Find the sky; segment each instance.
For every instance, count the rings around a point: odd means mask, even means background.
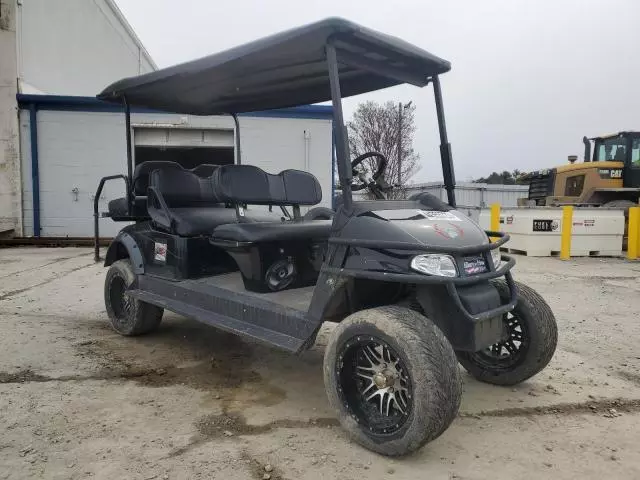
[[[414,0],[235,0],[228,2],[213,0],[115,0],[153,58],[161,68],[217,52],[286,29],[313,22],[329,16],[339,16],[408,41],[452,63],[452,70],[441,77],[447,127],[452,148],[457,181],[467,181],[497,171],[518,169],[528,171],[566,163],[568,155],[582,155],[582,138],[624,130],[640,130],[640,0]],[[412,180],[418,182],[442,180],[438,148],[439,143],[432,88],[399,86],[344,100],[345,118],[349,119],[357,103],[366,100],[404,102],[412,100],[417,108],[414,146],[421,157],[421,169]]]

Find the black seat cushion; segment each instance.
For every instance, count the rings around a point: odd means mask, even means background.
[[[308,222],[286,222],[232,223],[218,226],[213,232],[214,239],[228,240],[242,242],[270,242],[274,241],[279,242],[297,240],[325,239],[330,236],[332,220],[317,220]]]
[[[150,183],[150,174],[155,170],[183,170],[182,166],[175,162],[169,161],[147,161],[137,165],[133,173],[132,188],[134,194],[140,196],[147,196],[147,189]]]
[[[171,215],[174,226],[175,233],[181,236],[187,236],[210,235],[213,230],[218,226],[227,223],[236,222],[236,216],[235,209],[230,208],[226,208],[223,205],[215,207],[201,207],[175,208],[171,209]]]
[[[108,212],[110,217],[123,217],[128,215],[128,211],[127,200],[124,196],[120,198],[117,198],[108,202]]]
[[[216,195],[222,202],[259,205],[315,205],[322,200],[322,192],[319,182],[311,173],[295,170],[286,170],[276,175],[270,174],[257,167],[249,165],[225,165],[216,169],[211,178]]]
[[[210,177],[213,173],[218,167],[217,165],[205,164],[201,164],[191,169],[190,171],[198,176],[203,178]]]
[[[110,201],[108,204],[108,208],[109,216],[113,218],[129,217],[126,197],[122,197]],[[148,217],[146,202],[147,203],[146,196],[142,197],[139,196],[134,199],[132,215],[134,217]]]
[[[170,208],[195,207],[216,206],[220,203],[213,190],[212,184],[209,178],[203,178],[187,170],[173,170],[157,169],[152,172],[150,178],[150,184],[159,191]]]
[[[236,213],[234,208],[226,208],[222,205],[215,207],[200,207],[178,208],[171,210],[175,233],[181,236],[188,236],[211,235],[213,231],[221,226],[225,226],[230,224],[237,225],[237,220]],[[266,212],[255,212],[245,211],[244,222],[257,222],[275,224],[280,220],[278,215]],[[249,225],[254,223],[243,223],[243,225]]]
[[[187,170],[162,170],[152,171],[150,178],[151,186],[160,194],[167,204],[169,220],[171,224],[171,230],[181,236],[211,235],[214,229],[220,225],[237,222],[236,212],[234,208],[225,208],[224,204],[219,202],[217,197],[214,193],[210,178],[202,178]],[[280,216],[274,213],[246,210],[243,221],[250,222],[272,222],[280,220]],[[159,205],[151,204],[148,209],[151,217],[157,225],[162,225],[166,219]]]
[[[282,171],[277,175],[282,178],[286,196],[286,200],[289,204],[308,205],[315,205],[321,202],[322,198],[322,189],[316,177],[310,173],[299,170],[290,169]]]
[[[131,216],[141,218],[148,217],[146,196],[149,183],[149,178],[152,171],[160,169],[168,170],[182,170],[182,168],[178,163],[169,161],[147,161],[137,165],[133,173],[131,185],[133,195],[135,195]],[[129,217],[126,197],[120,197],[108,202],[108,212],[110,217],[116,219]]]

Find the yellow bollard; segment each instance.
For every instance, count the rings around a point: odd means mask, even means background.
[[[501,209],[499,203],[495,203],[490,206],[490,230],[496,232],[500,231],[500,213]]]
[[[640,207],[629,207],[628,222],[628,229],[627,258],[630,260],[634,260],[638,258],[638,254],[640,237]]]
[[[571,246],[572,227],[573,211],[573,206],[563,206],[562,221],[560,259],[565,260],[570,260]]]

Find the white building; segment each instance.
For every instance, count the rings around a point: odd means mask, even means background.
[[[126,172],[126,147],[124,114],[120,106],[105,104],[93,96],[114,80],[155,70],[155,64],[112,0],[0,0],[0,165],[0,235],[55,237],[90,237],[93,232],[92,220],[94,192],[101,177]],[[332,107],[311,106],[240,116],[242,161],[275,172],[288,168],[306,169],[318,177],[323,190],[323,205],[330,206],[332,190]],[[232,118],[222,117],[200,117],[159,113],[132,109],[134,157],[137,164],[147,159],[177,160],[184,164],[231,163],[234,157],[234,131]],[[125,185],[110,181],[99,200],[104,211],[108,201],[123,195]],[[122,225],[103,218],[101,222],[101,236],[113,236]]]

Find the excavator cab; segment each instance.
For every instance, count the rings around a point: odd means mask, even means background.
[[[633,132],[627,131],[612,135],[587,139],[585,145],[591,146],[589,140],[594,143],[593,156],[585,155],[585,161],[589,161],[590,156],[593,162],[604,161],[623,162],[622,175],[623,188],[636,188],[640,187],[640,132]],[[584,153],[588,153],[587,149]]]

